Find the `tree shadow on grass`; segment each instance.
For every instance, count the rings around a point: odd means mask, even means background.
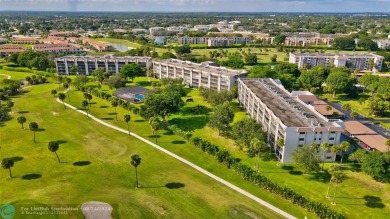
[[[22,179],[27,180],[31,180],[38,179],[42,177],[42,175],[40,174],[32,173],[34,174],[29,174],[22,176]]]
[[[361,169],[361,165],[357,163],[351,163],[353,164],[345,165],[344,165],[343,169],[352,171],[353,172],[359,172],[363,171]]]
[[[148,137],[153,139],[154,141],[157,137],[157,139],[161,138],[161,135],[155,134],[157,135],[149,135]]]
[[[134,120],[134,122],[145,122],[145,120],[141,120],[143,119],[139,120]]]
[[[16,157],[12,157],[8,158],[10,159],[14,162],[22,161],[24,158],[23,157],[15,156]]]
[[[163,133],[163,135],[167,135],[168,136],[174,135],[175,134],[171,131],[167,131]]]
[[[41,128],[39,128],[35,131],[38,132],[42,132],[46,130],[47,129]]]
[[[173,183],[167,183],[165,186],[166,188],[171,189],[179,189],[185,187],[185,184],[176,182],[171,182]]]
[[[112,118],[105,117],[100,119],[104,120],[114,120],[114,118],[113,118]]]
[[[152,82],[146,81],[139,81],[141,82],[136,82],[136,85],[139,86],[145,87],[146,86],[151,86]]]
[[[110,106],[101,106],[98,108],[108,108]]]
[[[59,144],[64,144],[68,142],[64,140],[63,140],[57,140],[56,142]]]
[[[184,144],[187,142],[180,140],[176,140],[174,141],[170,142],[173,144]]]
[[[309,177],[309,180],[313,180],[321,182],[329,182],[329,181],[331,177],[331,175],[326,171],[324,172],[319,172],[311,173]]]
[[[175,124],[176,125],[180,128],[185,131],[192,131],[197,129],[201,129],[205,127],[209,121],[209,117],[205,115],[200,115],[202,116],[183,117],[179,118],[174,118],[169,121],[171,124]]]
[[[281,167],[282,169],[291,171],[295,168],[293,166],[285,165]]]
[[[380,197],[373,196],[367,195],[363,197],[366,202],[365,205],[370,208],[384,208],[385,206],[382,202]]]
[[[76,161],[78,162],[74,162],[73,165],[76,166],[86,166],[91,164],[91,162],[89,161]]]
[[[106,113],[109,115],[116,115],[118,113]]]
[[[292,175],[301,175],[304,173],[302,171],[296,170],[290,170],[288,173]]]
[[[28,111],[20,111],[16,113],[20,114],[26,114],[30,112]]]

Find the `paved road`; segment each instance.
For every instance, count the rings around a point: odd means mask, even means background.
[[[297,218],[263,200],[238,187],[219,177],[209,172],[187,160],[167,150],[148,140],[134,133],[129,133],[134,137],[144,142],[158,150],[159,150],[172,157],[186,164],[202,173],[223,184],[230,188],[251,199],[260,204],[281,215],[287,218],[291,219],[295,219]],[[107,123],[89,114],[90,118],[103,125],[121,132],[128,135],[128,131],[117,127]],[[80,110],[73,106],[69,104],[65,103],[66,106],[82,114],[87,115],[84,111]],[[63,103],[58,98],[56,102]]]

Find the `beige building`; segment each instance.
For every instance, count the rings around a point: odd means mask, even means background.
[[[192,87],[203,87],[210,88],[219,91],[223,89],[226,90],[230,90],[233,86],[237,85],[237,79],[245,76],[248,72],[244,70],[234,70],[221,67],[212,66],[207,62],[201,64],[185,61],[174,59],[168,59],[164,60],[153,61],[153,69],[155,77],[160,78],[182,78],[184,83]]]
[[[292,162],[292,154],[300,147],[314,143],[319,145],[324,142],[328,142],[331,146],[340,144],[340,138],[343,131],[343,122],[337,119],[335,120],[328,119],[323,116],[298,98],[291,95],[278,80],[265,78],[261,79],[238,79],[238,100],[241,106],[245,109],[249,116],[262,125],[263,129],[267,134],[268,143],[278,158],[282,162]],[[325,153],[325,157],[326,161],[334,161],[335,156],[328,152],[323,152],[320,148],[318,152],[321,154]],[[283,139],[283,145],[277,145],[278,139]]]
[[[183,44],[206,44],[210,47],[216,47],[231,46],[235,44],[240,44],[244,43],[246,44],[251,42],[251,37],[179,37],[178,39],[178,43]]]
[[[2,44],[4,45],[0,45],[0,57],[6,57],[14,53],[23,52],[27,50],[24,46],[20,45],[12,44]]]
[[[381,71],[384,60],[383,56],[372,54],[337,54],[315,53],[289,53],[289,63],[297,64],[299,68],[311,68],[317,66],[324,66],[347,67],[352,69],[376,71]]]
[[[61,43],[59,44],[38,44],[33,46],[32,49],[35,51],[45,52],[50,53],[57,54],[61,53],[66,54],[78,54],[82,52],[82,50],[78,47],[68,44]]]

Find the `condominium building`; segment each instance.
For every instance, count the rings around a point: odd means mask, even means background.
[[[263,79],[238,79],[238,100],[241,106],[245,109],[249,116],[261,124],[263,129],[267,134],[268,144],[281,162],[292,162],[292,154],[300,147],[314,143],[318,145],[324,142],[328,142],[331,146],[339,144],[341,135],[343,131],[343,121],[336,119],[332,120],[326,118],[303,102],[298,98],[291,95],[278,80],[265,78]],[[319,154],[325,153],[325,161],[334,161],[335,156],[328,152],[324,152],[318,149]],[[283,142],[283,145],[278,145],[278,142]],[[283,141],[278,141],[278,139],[283,139]]]
[[[8,40],[5,38],[0,37],[0,44],[3,44],[7,42]]]
[[[110,54],[111,55],[106,55],[98,57],[94,56],[67,56],[55,59],[57,71],[58,75],[67,75],[71,74],[71,66],[77,66],[79,71],[75,74],[90,75],[95,69],[99,68],[103,68],[107,71],[113,73],[118,73],[121,67],[125,65],[125,64],[136,63],[143,67],[148,69],[152,64],[152,58],[148,57],[130,56],[120,57]]]
[[[299,68],[304,68],[302,67],[311,68],[317,66],[324,66],[347,67],[352,69],[376,71],[381,71],[384,60],[383,56],[372,54],[337,54],[315,53],[290,53],[289,58],[289,62],[292,63],[297,64]]]
[[[12,42],[18,44],[32,44],[41,43],[42,41],[41,37],[35,36],[37,37],[29,36],[12,36]]]
[[[94,49],[99,52],[106,51],[112,49],[112,45],[110,43],[102,42],[95,40],[87,38],[82,38],[81,40],[83,45],[89,46],[93,48]]]
[[[225,46],[230,46],[236,44],[240,44],[244,43],[246,44],[251,42],[251,37],[179,37],[178,39],[178,43],[183,44],[206,44],[210,47]]]
[[[377,43],[378,47],[378,48],[390,50],[390,39],[374,39],[373,41]]]
[[[23,52],[27,50],[24,46],[12,44],[2,44],[4,45],[0,45],[0,57],[5,57],[9,56],[9,55],[14,53]]]
[[[82,52],[82,50],[78,47],[68,44],[60,43],[62,44],[38,44],[33,46],[32,49],[35,51],[45,52],[50,53],[57,54],[61,53],[66,54],[78,54]]]
[[[212,66],[209,62],[205,62],[200,64],[191,62],[174,59],[166,59],[166,60],[153,61],[153,69],[155,77],[160,78],[182,78],[185,84],[195,88],[200,87],[204,87],[213,89],[219,91],[223,89],[226,90],[230,90],[233,86],[237,85],[237,79],[245,76],[249,73],[244,70],[235,70],[229,69],[222,67]]]

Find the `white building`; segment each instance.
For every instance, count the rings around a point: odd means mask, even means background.
[[[297,97],[293,97],[281,84],[278,80],[268,79],[238,79],[238,100],[240,104],[246,111],[251,118],[255,119],[258,123],[262,124],[263,129],[267,134],[268,143],[275,153],[281,162],[292,162],[292,153],[304,145],[309,145],[313,143],[320,144],[327,141],[331,146],[340,144],[340,138],[343,131],[343,122],[340,120],[329,120],[311,108]],[[325,152],[326,161],[334,161],[335,157],[329,152]],[[283,139],[284,144],[283,148],[277,145],[278,139]],[[323,154],[320,148],[318,153]]]
[[[200,64],[191,62],[174,59],[166,59],[166,60],[153,61],[153,69],[155,77],[160,78],[182,78],[184,83],[192,87],[204,87],[209,88],[220,91],[221,89],[230,90],[233,86],[237,85],[237,80],[239,77],[243,77],[249,73],[244,70],[234,70],[221,67],[212,66],[209,62],[205,62]]]
[[[378,47],[378,48],[390,50],[390,39],[374,39],[373,41],[377,43]]]
[[[379,55],[371,54],[336,54],[314,53],[290,53],[289,58],[289,62],[292,63],[297,64],[299,68],[304,68],[302,67],[311,68],[317,66],[330,66],[332,65],[336,67],[347,67],[353,69],[363,70],[380,71],[382,68],[384,57]],[[372,62],[372,64],[369,63]]]
[[[32,46],[32,50],[37,51],[55,54],[63,53],[64,54],[78,54],[82,52],[82,51],[79,47],[68,44],[62,43],[58,44],[40,44],[34,45]]]
[[[209,37],[205,36],[207,37],[179,37],[178,39],[178,43],[183,44],[206,44],[210,47],[215,47],[222,46],[220,47],[227,46],[231,46],[235,44],[240,44],[244,43],[246,44],[251,42],[251,37]]]
[[[58,75],[67,75],[71,74],[71,67],[75,65],[79,68],[77,74],[87,75],[91,75],[93,71],[99,68],[103,68],[107,71],[113,73],[118,73],[121,67],[127,64],[136,63],[143,67],[148,69],[152,64],[152,58],[150,57],[130,56],[120,57],[110,54],[111,55],[106,55],[98,57],[92,56],[67,56],[55,59],[57,71]]]

